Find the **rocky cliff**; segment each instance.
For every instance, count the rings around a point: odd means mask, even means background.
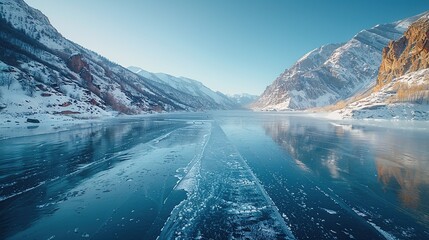
[[[392,81],[392,79],[405,75],[406,73],[413,72],[423,69],[429,68],[429,18],[425,16],[412,24],[402,37],[396,41],[392,41],[383,49],[382,60],[377,80],[377,87],[381,87]]]

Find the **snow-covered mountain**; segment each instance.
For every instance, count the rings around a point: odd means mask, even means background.
[[[365,95],[355,97],[347,102],[346,106],[336,111],[333,115],[338,114],[344,118],[369,118],[429,120],[429,12],[410,25],[408,29],[400,39],[391,42],[384,48],[382,61],[377,79],[372,80],[378,84]]]
[[[62,116],[71,116],[75,118],[93,118],[118,113],[132,114],[184,110],[217,109],[230,107],[228,100],[224,101],[220,94],[213,94],[214,102],[205,106],[206,102],[188,98],[188,94],[183,94],[178,91],[173,91],[164,84],[143,77],[63,37],[50,23],[47,17],[37,10],[29,6],[22,0],[0,0],[0,113],[3,119],[12,119],[25,118],[31,115]]]
[[[236,108],[239,106],[223,94],[219,92],[215,92],[198,81],[183,77],[177,77],[162,73],[152,73],[138,67],[130,66],[128,69],[151,81],[152,81],[165,91],[171,97],[187,105],[193,106],[193,108],[200,109],[231,109]]]
[[[238,105],[244,108],[249,108],[251,104],[255,102],[258,98],[260,96],[244,93],[240,94],[237,94],[227,95],[229,99],[230,99]]]
[[[306,54],[293,65],[278,77],[264,92],[251,108],[258,110],[276,110],[305,109],[324,106],[332,104],[339,100],[347,98],[359,92],[366,90],[374,85],[374,79],[376,79],[382,56],[382,49],[392,40],[398,39],[411,23],[418,19],[422,15],[418,15],[403,20],[388,24],[377,25],[371,29],[363,30],[357,34],[349,41],[343,44],[329,44],[316,49]]]
[[[414,120],[429,120],[429,89],[429,77],[429,69],[423,69],[418,71],[408,73],[395,79],[378,90],[372,92],[367,96],[360,97],[355,101],[349,103],[341,109],[333,111],[329,116],[338,119],[391,119]]]

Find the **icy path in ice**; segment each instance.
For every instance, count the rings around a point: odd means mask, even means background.
[[[184,189],[188,191],[188,198],[179,204],[174,210],[164,226],[159,239],[242,239],[295,239],[289,227],[282,217],[274,204],[232,143],[228,140],[221,128],[213,121],[211,133],[207,138],[201,153],[196,156],[187,169],[187,174],[177,186],[176,189]]]

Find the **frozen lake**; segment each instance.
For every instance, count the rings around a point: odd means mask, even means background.
[[[0,140],[0,239],[247,239],[429,239],[429,123],[395,122],[330,121],[296,114],[238,112],[224,112],[155,115],[138,118],[118,119],[79,126],[59,132]]]

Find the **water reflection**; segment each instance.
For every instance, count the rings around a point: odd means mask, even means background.
[[[388,133],[383,136],[383,140],[389,143],[388,147],[377,147],[375,153],[375,159],[379,181],[382,182],[386,190],[394,189],[398,189],[398,197],[404,205],[409,208],[424,208],[427,203],[422,200],[424,194],[427,194],[427,189],[429,185],[429,162],[427,148],[427,143],[426,139],[418,139],[418,141],[410,141],[411,137],[401,133],[401,137],[392,133]]]
[[[30,224],[44,215],[53,213],[58,210],[55,204],[49,207],[41,206],[43,202],[57,203],[67,200],[70,196],[64,196],[64,193],[78,185],[82,181],[99,172],[113,167],[115,163],[129,159],[127,155],[121,152],[138,144],[149,141],[186,124],[160,121],[139,121],[114,122],[110,124],[95,124],[71,131],[26,137],[8,139],[0,141],[0,230],[0,238],[2,239],[22,229],[28,228]]]
[[[304,117],[295,119],[291,117],[284,119],[278,119],[274,121],[264,123],[264,130],[273,140],[290,154],[298,166],[303,170],[308,171],[321,178],[347,182],[353,181],[368,186],[376,192],[378,188],[374,186],[378,184],[385,193],[378,193],[384,195],[395,194],[397,200],[405,207],[419,213],[423,219],[427,220],[429,213],[429,150],[427,146],[428,132],[422,131],[368,127],[349,125],[340,125],[323,121],[317,123],[313,120],[306,121]]]
[[[306,122],[303,118],[296,121],[292,118],[286,121],[282,120],[264,123],[264,127],[266,134],[272,137],[274,141],[288,152],[301,169],[312,172],[318,175],[335,178],[343,178],[357,169],[354,165],[359,164],[359,158],[365,150],[362,146],[357,146],[353,148],[346,147],[353,139],[345,136],[349,135],[343,129],[325,122]]]

